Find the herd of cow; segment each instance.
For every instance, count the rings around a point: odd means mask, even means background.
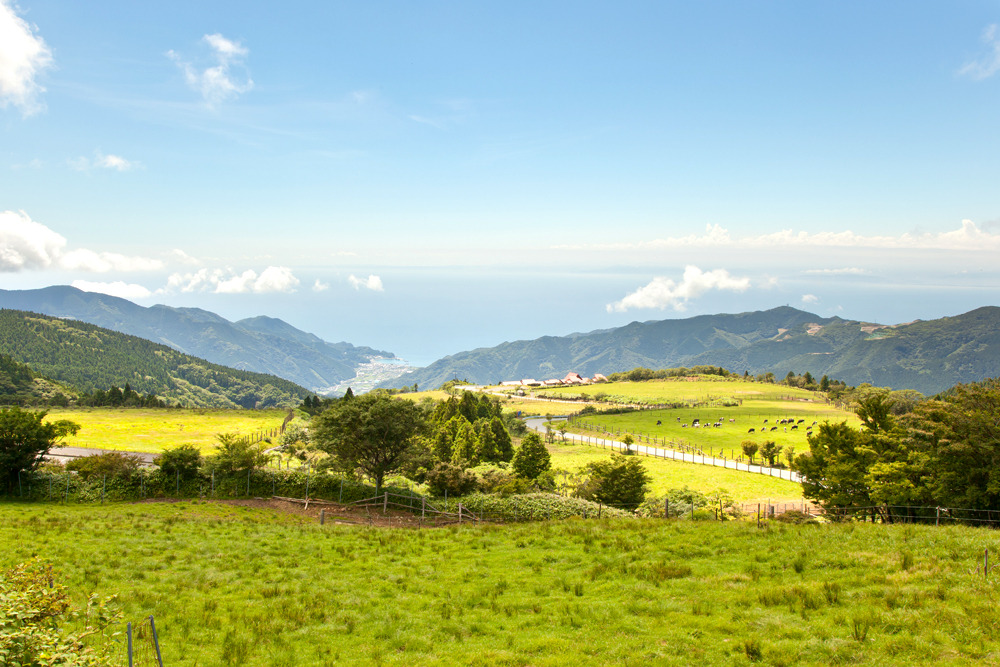
[[[799,426],[805,422],[805,419],[783,418],[774,421],[770,426],[768,418],[763,420],[764,425],[760,429],[760,433],[776,431],[779,427],[778,425],[784,425],[786,433],[789,430],[798,430]],[[692,419],[691,428],[707,428],[709,424],[701,424],[699,419]],[[806,434],[811,435],[813,426],[817,425],[818,421],[813,421],[811,425],[806,428]],[[724,421],[720,418],[717,422],[711,423],[711,426],[717,428],[723,425]],[[757,429],[752,427],[746,432],[751,433],[756,433]],[[729,423],[736,423],[736,418],[730,418]],[[662,420],[658,420],[655,425],[662,426]],[[688,423],[681,423],[682,428],[688,427]],[[680,416],[676,419],[680,423]]]

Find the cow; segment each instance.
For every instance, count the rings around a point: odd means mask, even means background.
[[[796,430],[798,429],[798,425],[796,424],[791,426],[791,430]]]
[[[748,428],[748,433],[755,433],[755,428],[750,428],[749,430]]]
[[[662,425],[662,421],[657,419],[656,426],[660,426]]]
[[[776,426],[772,426],[770,429],[771,432],[776,431],[778,427]]]

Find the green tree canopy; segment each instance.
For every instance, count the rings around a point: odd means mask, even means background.
[[[537,433],[533,432],[524,436],[513,458],[512,467],[517,475],[526,479],[535,479],[541,474],[551,468],[551,457],[540,437]]]
[[[651,478],[640,458],[613,453],[608,460],[592,462],[583,469],[589,478],[582,488],[584,490],[583,497],[604,504],[633,509],[639,506],[645,498]]]
[[[341,465],[358,470],[375,483],[377,492],[381,491],[386,474],[396,470],[404,463],[407,451],[426,428],[425,413],[412,401],[376,394],[364,394],[348,400],[338,401],[315,419],[312,440],[317,447],[336,458]]]
[[[67,420],[48,422],[43,421],[48,412],[43,411],[35,412],[14,408],[0,409],[0,479],[3,479],[9,490],[17,484],[18,471],[34,471],[52,447],[66,436],[76,434],[80,428],[78,424]]]

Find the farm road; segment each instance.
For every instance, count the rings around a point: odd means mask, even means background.
[[[681,452],[671,449],[656,447],[634,443],[631,448],[638,453],[660,458],[665,458],[704,465],[720,467],[757,474],[767,475],[795,482],[801,482],[801,476],[793,471],[743,463],[729,459],[721,458],[700,454]],[[566,433],[565,437],[575,443],[585,444],[614,449],[623,450],[625,445],[619,441],[611,439]],[[526,425],[531,429],[544,435],[546,418],[541,417],[525,418]],[[557,417],[550,421],[565,420],[565,417]]]
[[[118,450],[108,450],[88,448],[66,447],[50,449],[48,456],[54,458],[64,461],[70,459],[103,454]],[[157,455],[153,453],[119,452],[121,453],[139,457],[146,464],[152,464]]]

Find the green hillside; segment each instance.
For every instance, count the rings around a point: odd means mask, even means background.
[[[164,345],[81,322],[59,319],[27,312],[2,309],[0,313],[0,354],[10,355],[13,360],[25,364],[35,373],[72,386],[83,392],[92,392],[126,384],[141,394],[154,394],[173,404],[195,407],[259,408],[296,404],[310,394],[307,390],[289,381],[268,375],[224,367],[184,354]]]

